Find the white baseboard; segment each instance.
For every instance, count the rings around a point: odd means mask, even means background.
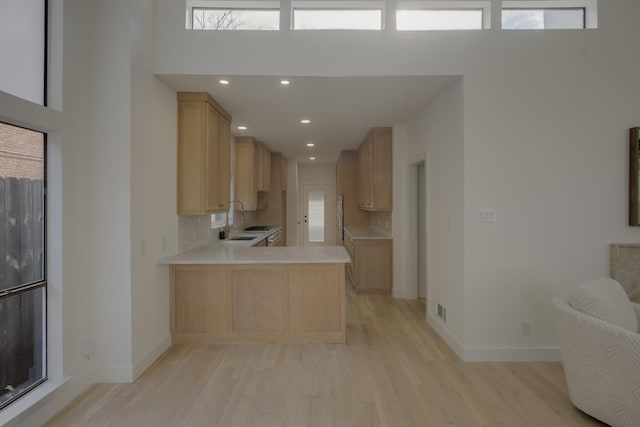
[[[428,315],[427,322],[460,358],[463,362],[536,362],[561,361],[559,347],[466,347],[461,344],[438,319],[431,315]]]
[[[137,379],[143,372],[147,369],[163,354],[171,347],[171,335],[168,335],[161,340],[144,356],[139,360],[134,363],[133,370],[133,380]]]
[[[438,334],[456,354],[459,358],[463,360],[463,347],[455,336],[454,337],[446,327],[430,313],[427,317],[427,322]]]
[[[138,377],[171,346],[171,336],[168,335],[162,339],[146,354],[139,360],[133,364],[115,365],[110,365],[106,366],[100,371],[99,382],[114,383],[131,383]]]
[[[493,362],[538,362],[561,361],[559,347],[465,347],[463,360],[470,362],[478,362],[482,361]]]
[[[97,382],[108,383],[129,383],[133,382],[133,366],[129,364],[124,364],[120,365],[107,365],[101,368],[98,375]]]

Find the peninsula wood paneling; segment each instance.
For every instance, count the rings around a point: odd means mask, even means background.
[[[175,306],[175,313],[172,331],[178,333],[224,334],[228,329],[227,325],[228,311],[228,286],[226,286],[226,272],[223,267],[202,269],[202,267],[177,267],[174,271],[174,283],[179,283],[179,286],[173,286],[173,299]]]
[[[284,287],[284,271],[280,269],[255,269],[245,270],[232,268],[231,273],[231,285],[233,297],[233,321],[232,332],[237,333],[281,333],[284,329],[284,304],[285,300]]]
[[[343,263],[327,264],[176,265],[172,266],[171,303],[171,330],[173,344],[262,341],[267,342],[312,342],[345,343],[345,268]]]
[[[289,312],[290,328],[292,333],[344,332],[341,328],[344,323],[341,318],[344,304],[344,292],[339,292],[344,285],[344,267],[333,265],[304,265],[306,266],[293,267],[289,268]]]

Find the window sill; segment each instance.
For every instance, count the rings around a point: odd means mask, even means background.
[[[57,390],[70,380],[70,378],[56,380],[48,380],[41,385],[17,400],[5,408],[0,413],[0,427],[18,420],[18,418],[28,416],[30,412],[35,411],[37,405],[47,401],[55,395]]]

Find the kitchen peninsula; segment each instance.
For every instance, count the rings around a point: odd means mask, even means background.
[[[250,247],[248,242],[217,242],[166,258],[161,263],[171,265],[171,331],[173,344],[258,341],[269,342],[312,342],[345,343],[345,264],[351,260],[342,246],[292,247]]]

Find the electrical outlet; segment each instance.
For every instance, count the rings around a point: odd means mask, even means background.
[[[531,329],[531,327],[530,322],[525,321],[521,323],[521,336],[522,336],[526,337],[530,335]]]
[[[443,322],[447,323],[446,322],[447,318],[446,312],[446,308],[444,306],[442,312],[442,316]]]
[[[480,222],[485,223],[495,223],[496,221],[496,211],[493,209],[480,209],[479,212],[479,216]]]
[[[438,303],[437,306],[437,316],[441,318],[442,318],[443,314],[443,307],[442,305]]]
[[[92,338],[85,341],[82,346],[82,351],[84,355],[85,359],[90,360],[95,356],[96,349],[95,346],[95,340]]]

